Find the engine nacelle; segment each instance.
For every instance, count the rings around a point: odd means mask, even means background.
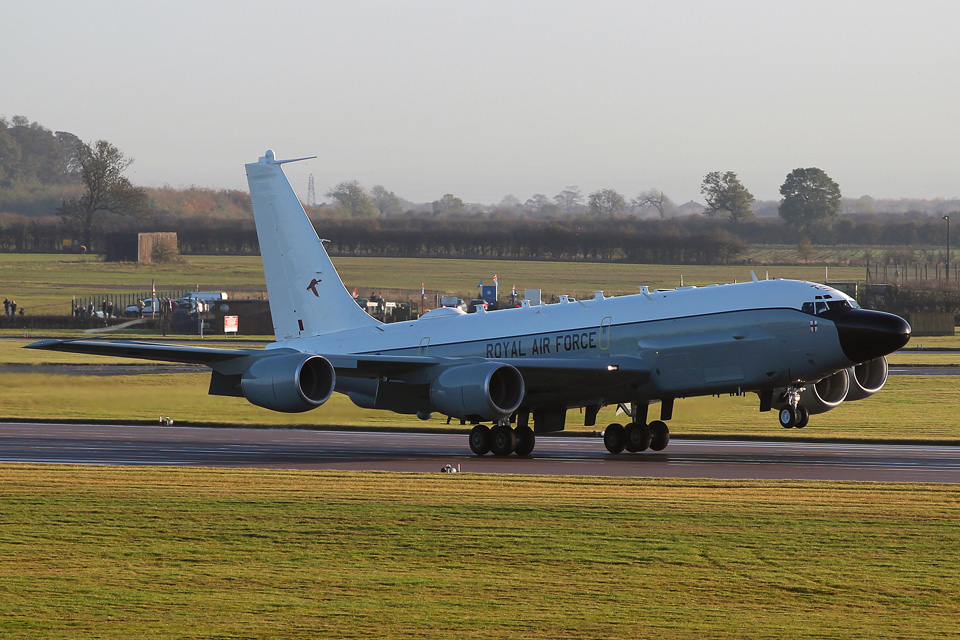
[[[844,369],[813,384],[808,384],[800,396],[800,403],[812,414],[824,413],[837,407],[846,399],[851,386],[847,370]]]
[[[884,356],[855,366],[848,369],[850,380],[850,389],[846,400],[858,400],[871,396],[882,388],[886,381],[888,374],[888,363]]]
[[[510,416],[519,406],[525,394],[525,388],[522,376],[516,368],[510,365],[491,362],[478,363],[453,366],[445,370],[431,382],[429,392],[430,400],[436,410],[450,416],[467,419],[498,420]]]
[[[324,357],[298,353],[264,357],[255,361],[241,376],[241,389],[244,396],[252,404],[276,411],[294,413],[313,409],[323,404],[331,395],[334,389],[336,378],[334,367]]]

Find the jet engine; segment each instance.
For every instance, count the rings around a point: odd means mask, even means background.
[[[336,377],[334,368],[325,358],[314,355],[297,353],[264,357],[257,360],[242,374],[241,387],[243,396],[253,404],[276,411],[294,413],[313,409],[323,404],[331,395],[334,389]]]
[[[491,362],[457,365],[446,369],[430,383],[429,394],[431,402],[437,411],[456,418],[487,420],[498,420],[510,416],[519,406],[525,394],[525,388],[522,376],[517,369],[510,365]]]
[[[851,387],[848,370],[844,369],[815,383],[808,384],[800,396],[800,403],[812,414],[824,413],[837,407],[848,397],[848,392]]]
[[[871,396],[882,388],[886,381],[888,373],[888,364],[885,357],[880,357],[855,366],[848,369],[850,381],[850,388],[846,400],[858,400]]]

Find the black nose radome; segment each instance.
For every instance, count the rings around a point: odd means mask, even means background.
[[[858,364],[886,355],[904,346],[910,338],[911,326],[902,318],[893,314],[877,311],[858,309],[849,309],[830,318],[837,326],[840,344],[845,355],[852,362]]]

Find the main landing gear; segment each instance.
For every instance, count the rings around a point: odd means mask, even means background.
[[[504,457],[514,453],[519,456],[528,456],[533,451],[535,444],[535,438],[533,430],[527,426],[520,426],[513,428],[508,424],[498,424],[492,428],[482,425],[475,425],[469,435],[469,445],[474,454],[482,456],[490,452],[497,456]]]
[[[631,453],[641,452],[649,449],[653,451],[662,451],[669,443],[669,430],[665,422],[658,419],[648,424],[631,422],[625,426],[618,423],[611,424],[604,430],[604,445],[610,453],[619,454],[625,450]]]
[[[672,418],[673,403],[672,399],[662,400],[661,419],[646,423],[648,405],[644,403],[633,403],[629,410],[624,405],[620,406],[634,421],[625,426],[615,423],[608,426],[604,432],[604,445],[610,453],[619,454],[625,450],[632,453],[642,452],[648,449],[655,451],[662,451],[669,443],[670,436],[668,427],[664,420]]]

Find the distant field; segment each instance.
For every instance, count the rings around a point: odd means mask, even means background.
[[[399,301],[418,301],[421,282],[426,287],[429,302],[433,300],[435,292],[457,294],[465,298],[475,297],[479,280],[489,284],[497,274],[502,295],[507,295],[511,287],[541,289],[546,299],[559,294],[587,296],[597,289],[611,295],[636,293],[640,284],[655,288],[671,288],[680,285],[701,285],[749,280],[752,268],[759,278],[788,278],[824,281],[827,270],[821,266],[691,266],[495,260],[467,260],[334,257],[334,262],[348,289],[357,288],[361,297],[376,292]],[[180,263],[165,265],[142,265],[135,263],[104,263],[97,256],[49,254],[0,254],[0,296],[12,298],[30,314],[68,313],[72,296],[106,298],[124,293],[145,293],[154,281],[158,289],[221,290],[244,296],[259,297],[266,290],[259,256],[185,256]],[[862,280],[865,272],[861,267],[829,267],[830,280]]]
[[[0,636],[19,639],[130,638],[603,638],[724,639],[747,638],[920,639],[956,637],[960,608],[960,504],[955,487],[931,484],[503,476],[462,474],[415,474],[4,465],[0,467],[0,592]]]

